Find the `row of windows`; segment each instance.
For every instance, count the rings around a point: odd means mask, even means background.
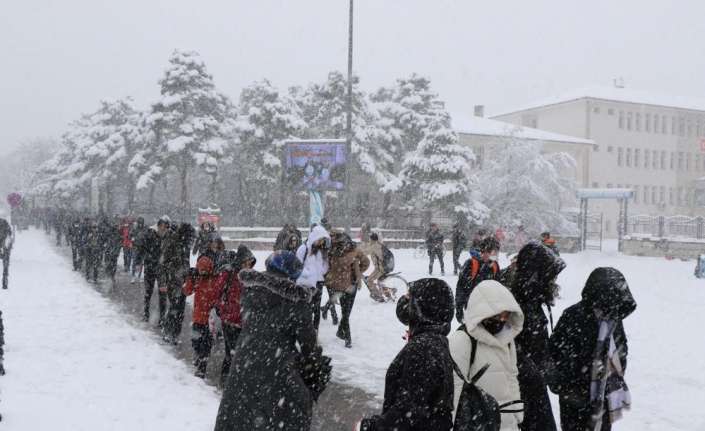
[[[700,118],[694,119],[681,116],[671,116],[648,113],[618,111],[618,128],[630,131],[677,135],[683,137],[698,137],[705,136],[705,118]],[[593,113],[600,114],[600,107],[593,107]],[[607,115],[614,115],[614,109],[610,108]]]
[[[654,186],[646,185],[628,185],[617,184],[615,188],[630,188],[634,190],[633,203],[637,204],[641,203],[645,205],[663,205],[667,204],[671,206],[687,206],[691,207],[695,206],[695,188],[677,187]],[[609,183],[605,185],[608,188],[613,188],[613,184]],[[599,187],[599,183],[593,183],[593,187]]]
[[[671,152],[634,148],[627,148],[617,147],[617,166],[649,169],[653,169],[687,171],[705,171],[705,155],[699,153],[681,152]],[[613,153],[613,147],[609,146],[606,150]]]

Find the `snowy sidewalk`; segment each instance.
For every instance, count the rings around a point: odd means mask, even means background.
[[[161,347],[149,332],[131,326],[110,302],[93,289],[80,275],[71,271],[70,263],[50,246],[48,237],[37,231],[25,231],[18,235],[12,258],[9,290],[0,291],[0,307],[5,325],[5,364],[8,374],[0,379],[0,412],[4,416],[0,428],[16,431],[35,430],[212,430],[220,398],[215,389],[194,378],[187,366]]]

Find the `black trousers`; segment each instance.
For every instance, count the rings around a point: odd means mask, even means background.
[[[144,316],[148,321],[150,314],[150,304],[157,278],[155,271],[151,270],[145,270],[144,277],[145,294],[144,309]],[[163,324],[165,316],[167,303],[166,292],[158,291],[159,315],[160,325]]]
[[[82,256],[80,252],[79,246],[77,244],[73,243],[71,246],[72,256],[73,267],[75,271],[79,270],[82,265]]]
[[[312,315],[314,327],[317,333],[320,325],[321,313],[321,306],[322,296],[323,282],[318,282],[316,287],[316,291],[312,297],[311,306]]]
[[[132,264],[133,256],[133,251],[131,247],[126,247],[122,246],[123,260],[124,271],[129,272],[131,268]]]
[[[106,253],[104,259],[104,265],[105,275],[111,279],[115,277],[117,269],[117,265],[119,256],[119,254],[110,253]]]
[[[439,249],[432,249],[428,251],[429,257],[429,273],[432,273],[434,264],[435,258],[438,258],[440,265],[441,271],[445,273],[444,269],[443,250]]]
[[[175,339],[177,339],[181,333],[184,318],[186,298],[183,294],[181,290],[180,278],[174,275],[170,275],[167,280],[167,290],[168,310],[164,326],[165,334]]]
[[[92,278],[94,282],[97,281],[100,263],[100,253],[96,250],[89,250],[91,249],[85,251],[85,257],[86,255],[85,263],[86,279],[91,279]]]
[[[221,370],[221,386],[223,386],[227,380],[232,362],[232,358],[238,338],[241,332],[241,328],[231,324],[223,323],[223,327],[224,345],[225,353]]]
[[[1,362],[4,356],[4,327],[2,317],[2,311],[0,311],[0,362]]]
[[[559,400],[560,408],[561,431],[584,431],[589,426],[592,411],[588,401],[586,399],[584,403],[578,403],[572,402],[560,396]],[[611,425],[609,417],[609,411],[607,405],[605,407],[605,413],[603,417],[601,431],[611,431]]]
[[[353,287],[351,294],[346,292],[341,295],[340,301],[342,316],[339,324],[338,333],[340,337],[346,340],[351,340],[351,333],[349,320],[353,307],[355,299],[357,292],[357,288]]]
[[[456,274],[461,270],[462,266],[459,261],[460,256],[462,252],[462,248],[458,248],[453,250],[453,256],[454,274]],[[441,261],[442,263],[442,258]]]
[[[10,256],[11,250],[9,249],[5,249],[2,258],[3,267],[2,284],[2,288],[7,290],[8,286],[9,268],[10,260]]]
[[[197,369],[205,371],[206,365],[211,352],[213,341],[209,326],[193,323],[192,326],[192,333],[191,340],[195,355]]]

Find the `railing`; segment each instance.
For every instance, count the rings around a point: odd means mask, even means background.
[[[672,216],[661,216],[635,215],[628,218],[628,234],[635,235],[642,235],[662,238],[665,237],[682,237],[702,239],[705,237],[705,218],[701,217],[692,217],[680,215]]]

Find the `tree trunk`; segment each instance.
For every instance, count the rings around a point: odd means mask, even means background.
[[[113,214],[113,201],[112,203],[113,197],[112,184],[106,180],[104,187],[104,211],[107,217]]]
[[[156,182],[153,182],[150,187],[148,201],[149,210],[154,212],[154,200],[156,188]]]
[[[127,197],[127,209],[128,213],[132,214],[134,209],[135,191],[136,186],[134,181],[128,180],[127,183],[127,191],[126,189]]]
[[[217,172],[212,173],[214,174],[210,174],[209,195],[209,204],[218,204],[218,196],[217,185],[218,177]]]
[[[188,166],[184,164],[180,171],[180,179],[181,191],[180,204],[182,216],[185,221],[187,219],[186,215],[188,206],[188,187],[187,183],[188,175]]]

